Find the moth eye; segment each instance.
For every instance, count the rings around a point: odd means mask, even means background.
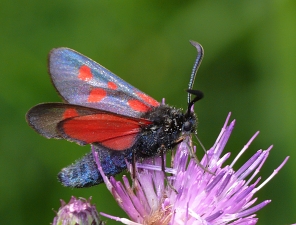
[[[186,121],[183,126],[183,130],[186,131],[191,131],[192,125],[190,122]]]

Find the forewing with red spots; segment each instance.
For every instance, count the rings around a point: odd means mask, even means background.
[[[132,86],[105,68],[87,57],[73,50],[66,48],[58,48],[52,50],[49,55],[49,71],[51,75],[51,79],[57,90],[66,102],[73,104],[94,108],[132,117],[140,117],[141,113],[149,111],[153,107],[159,106],[159,103],[155,100],[141,91]]]

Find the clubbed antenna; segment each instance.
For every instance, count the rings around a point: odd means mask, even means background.
[[[198,53],[194,64],[193,67],[188,86],[188,89],[191,90],[193,86],[197,71],[202,61],[204,53],[203,47],[198,43],[194,41],[190,40],[190,43],[195,47],[196,47]],[[188,92],[188,106],[191,102],[191,94],[192,93]],[[193,101],[193,103],[191,105],[195,103]]]
[[[202,92],[198,90],[194,90],[188,89],[187,91],[189,96],[191,94],[195,95],[195,98],[188,103],[188,106],[186,114],[188,117],[190,114],[191,108],[194,104],[196,102],[203,98],[204,96],[203,92]]]

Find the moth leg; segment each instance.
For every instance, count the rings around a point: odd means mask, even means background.
[[[184,141],[185,137],[182,136],[178,138],[172,145],[174,147],[179,144],[183,141]]]
[[[160,152],[162,163],[161,168],[162,166],[162,172],[163,170],[165,180],[168,186],[175,192],[176,192],[177,195],[178,193],[174,187],[172,185],[170,181],[169,181],[165,171],[165,165],[164,152],[165,148],[163,144],[160,148]]]
[[[206,172],[210,173],[210,174],[214,175],[216,174],[210,171],[205,167],[201,164],[196,155],[193,149],[193,148],[192,144],[189,145],[190,144],[186,143],[188,145],[189,151],[190,157],[194,159],[197,165],[201,168]],[[186,137],[182,136],[180,138],[176,140],[173,144],[173,146],[175,146],[183,141],[185,138]],[[191,143],[193,142],[189,142]]]
[[[189,150],[190,157],[194,159],[196,163],[200,168],[206,172],[210,173],[210,174],[214,175],[216,174],[210,171],[205,167],[201,164],[196,155],[193,148],[192,144],[188,145],[188,143],[187,143]],[[208,157],[207,154],[206,156]],[[192,143],[191,141],[190,143]]]
[[[131,173],[132,177],[131,175],[132,183],[132,189],[133,191],[136,186],[136,156],[134,150],[132,153],[132,164]]]

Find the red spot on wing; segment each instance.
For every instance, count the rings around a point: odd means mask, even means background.
[[[140,101],[139,100],[131,99],[133,100],[129,100],[128,103],[128,104],[133,110],[141,112],[146,112],[151,108],[149,107]]]
[[[87,101],[90,102],[99,102],[105,97],[106,97],[107,94],[105,90],[100,88],[95,88],[91,90]]]
[[[134,144],[136,136],[138,135],[141,129],[141,126],[151,124],[151,122],[147,120],[138,118],[130,118],[116,115],[112,114],[102,113],[100,114],[95,114],[77,117],[61,122],[60,127],[62,135],[67,139],[74,140],[81,142],[85,144],[94,143],[99,143],[113,150],[124,150],[130,147]]]
[[[117,89],[117,85],[113,82],[108,82],[108,88],[115,90]]]
[[[91,70],[88,66],[84,65],[82,65],[79,70],[78,78],[81,80],[86,81],[87,81],[91,80],[93,76],[91,72]]]
[[[137,94],[142,100],[148,104],[157,107],[155,106],[159,106],[159,102],[156,101],[156,100],[149,96],[143,93],[138,92]]]
[[[76,109],[70,108],[68,108],[68,110],[67,108],[63,114],[63,119],[71,118],[72,117],[79,116],[79,115]]]

